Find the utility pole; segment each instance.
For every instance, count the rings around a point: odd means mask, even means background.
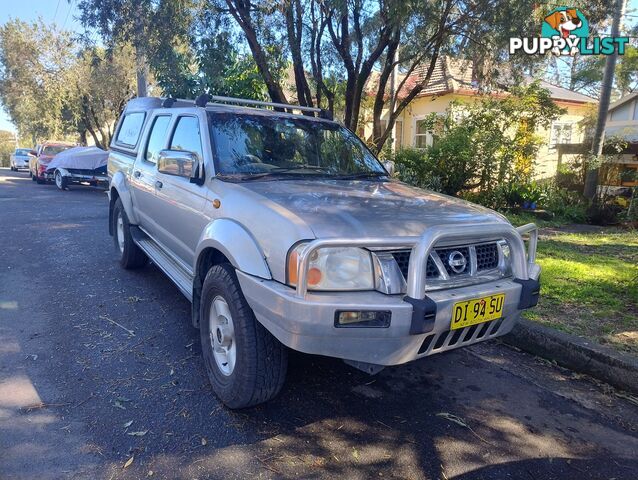
[[[606,59],[603,76],[596,127],[593,139],[591,152],[592,158],[597,160],[601,157],[604,141],[604,135],[614,78],[615,68],[618,54],[616,49],[613,54],[609,55]],[[595,197],[598,185],[599,167],[595,166],[588,169],[585,181],[584,192],[585,197],[591,199]],[[627,0],[617,0],[617,7],[614,11],[611,32],[611,37],[619,37],[621,20],[625,13]]]
[[[391,116],[394,114],[396,103],[397,93],[396,89],[398,81],[398,70],[399,48],[397,47],[394,54],[393,59],[394,65],[392,69],[390,80],[390,106],[389,110]],[[395,121],[392,128],[392,137],[391,150],[394,154],[396,147],[396,121]]]
[[[146,35],[144,35],[144,12],[142,4],[138,8],[137,15],[135,19],[134,38],[134,42],[136,66],[137,97],[147,97],[147,82],[148,70],[146,54]]]

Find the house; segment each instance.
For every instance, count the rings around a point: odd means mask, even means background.
[[[433,137],[427,129],[423,120],[432,113],[444,113],[452,101],[470,102],[478,98],[480,94],[472,75],[472,61],[443,57],[436,65],[432,76],[428,84],[401,114],[394,128],[393,146],[396,150],[407,147],[422,148],[433,143]],[[546,140],[545,145],[540,149],[537,159],[536,172],[539,177],[549,177],[555,175],[558,164],[558,154],[556,146],[562,143],[582,143],[583,133],[578,124],[595,105],[597,101],[585,95],[542,81],[541,86],[549,90],[556,104],[566,109],[566,113],[552,123],[551,128],[538,131]],[[364,118],[363,124],[357,133],[363,138],[369,138],[372,133],[371,119]],[[424,75],[425,68],[407,80],[404,90],[408,89]],[[401,97],[401,90],[397,96]]]
[[[627,187],[638,186],[638,92],[624,96],[609,106],[605,132],[605,138],[609,139],[613,137],[618,138],[626,142],[626,145],[618,160],[618,166],[614,174],[608,176],[612,185],[620,187]]]

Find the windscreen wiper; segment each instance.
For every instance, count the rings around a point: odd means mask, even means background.
[[[339,175],[335,178],[348,180],[353,179],[374,178],[385,177],[389,176],[384,172],[360,172],[358,173]]]

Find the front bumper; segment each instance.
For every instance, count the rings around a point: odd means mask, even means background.
[[[393,365],[405,363],[421,357],[467,345],[508,333],[520,317],[519,303],[523,286],[512,279],[503,279],[489,283],[428,293],[428,297],[436,303],[437,309],[431,330],[426,333],[411,334],[414,307],[399,295],[387,295],[377,292],[312,293],[303,298],[296,297],[293,289],[274,281],[257,278],[237,271],[243,293],[259,321],[281,342],[292,349],[311,354],[317,354],[379,365]],[[458,330],[450,331],[453,303],[504,292],[503,318]],[[391,312],[391,322],[388,328],[338,328],[334,326],[335,312],[343,310],[347,311],[370,310]]]
[[[491,228],[492,235],[503,235],[507,237],[513,253],[513,276],[484,283],[448,289],[425,292],[425,272],[418,265],[424,265],[435,243],[462,237],[458,228],[446,228],[444,233],[428,232],[420,239],[415,240],[410,268],[412,274],[408,280],[408,295],[389,295],[375,291],[357,292],[309,292],[303,283],[306,264],[302,259],[319,246],[334,243],[362,243],[367,241],[317,240],[300,255],[299,270],[300,285],[294,289],[273,280],[266,280],[237,271],[242,290],[257,319],[281,342],[294,350],[384,366],[401,364],[429,355],[449,350],[506,334],[511,330],[520,317],[521,311],[534,305],[538,298],[540,268],[535,264],[536,226],[529,225],[517,231],[491,226],[464,229],[468,238]],[[506,294],[500,319],[451,331],[452,310],[455,303],[498,293]],[[334,326],[336,311],[391,311],[391,326],[382,328],[347,328]],[[392,239],[378,244],[406,243],[406,239]],[[531,234],[526,253],[522,234]],[[425,301],[432,309],[426,312],[418,305]],[[415,283],[422,295],[415,295]]]

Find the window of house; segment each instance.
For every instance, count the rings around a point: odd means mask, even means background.
[[[424,148],[434,145],[435,137],[429,129],[428,131],[428,121],[424,119],[425,120],[416,120],[416,126],[414,140],[414,146],[417,148]]]
[[[554,122],[551,128],[549,148],[554,149],[556,145],[563,144],[568,144],[572,142],[572,137],[573,123],[558,123]]]
[[[203,158],[203,154],[199,124],[199,119],[195,117],[190,117],[186,116],[179,119],[174,131],[171,141],[170,148],[172,150],[184,151],[197,154],[200,159]]]
[[[125,114],[118,132],[115,143],[128,147],[136,147],[144,123],[145,113],[143,112],[135,112],[133,113]]]
[[[160,152],[164,147],[166,139],[166,133],[171,117],[166,115],[156,117],[151,128],[151,133],[150,133],[145,154],[145,159],[152,163],[156,163]]]
[[[395,148],[396,150],[400,150],[402,148],[403,144],[402,139],[403,141],[403,122],[398,120],[395,124]]]

